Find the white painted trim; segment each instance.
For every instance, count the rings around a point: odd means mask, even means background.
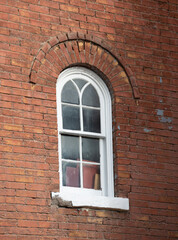
[[[52,198],[59,198],[63,201],[65,202],[66,201],[71,203],[72,205],[72,207],[79,207],[98,208],[102,209],[121,210],[125,210],[125,211],[129,210],[129,200],[128,198],[114,197],[96,196],[84,196],[72,195],[64,194],[57,192],[58,193],[52,192]]]
[[[58,147],[59,145],[59,173],[62,168],[60,158],[61,160],[61,154],[60,147],[61,141],[60,137],[62,133],[67,134],[82,136],[87,135],[93,137],[95,136],[101,139],[102,143],[101,148],[103,161],[101,165],[101,177],[102,195],[109,198],[114,199],[114,189],[113,166],[113,157],[112,134],[112,116],[111,99],[109,91],[106,85],[102,79],[92,71],[88,69],[81,67],[72,67],[65,70],[59,75],[56,86],[57,98],[57,108],[58,122],[59,142]],[[75,76],[86,80],[94,86],[100,98],[101,118],[101,133],[94,134],[89,132],[80,131],[66,130],[62,128],[62,119],[61,102],[60,98],[63,87],[67,81],[71,80]],[[83,196],[82,192],[86,194],[86,198],[91,197],[93,198],[98,197],[98,191],[96,190],[91,191],[87,189],[73,188],[75,192],[76,191]],[[65,193],[66,191],[66,187],[62,186],[62,174],[60,174],[60,194]],[[71,192],[68,193],[69,199],[76,195],[74,194],[70,194]],[[103,163],[106,165],[103,167]]]

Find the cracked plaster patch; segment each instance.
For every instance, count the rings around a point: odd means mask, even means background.
[[[154,130],[151,129],[145,128],[144,128],[144,132],[148,133]]]
[[[172,122],[172,118],[170,117],[164,117],[164,110],[157,109],[157,114],[159,117],[160,122],[165,123],[171,123]]]

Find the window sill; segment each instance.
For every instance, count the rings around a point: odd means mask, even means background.
[[[90,197],[88,196],[81,196],[75,195],[73,196],[66,194],[52,192],[52,194],[51,195],[53,200],[56,200],[56,204],[59,206],[68,207],[81,207],[94,208],[103,209],[118,210],[122,210],[126,211],[129,210],[129,199],[127,198],[115,197],[95,196]]]

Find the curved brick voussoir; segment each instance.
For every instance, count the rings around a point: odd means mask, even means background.
[[[134,98],[139,98],[139,92],[134,74],[133,73],[125,61],[119,54],[115,53],[114,47],[109,44],[105,41],[97,37],[86,35],[79,33],[69,33],[67,34],[61,34],[49,39],[49,41],[44,44],[33,61],[29,77],[31,83],[37,83],[43,85],[54,86],[56,82],[58,75],[66,68],[72,66],[80,65],[88,67],[92,69],[97,69],[99,73],[102,73],[109,82],[108,83],[115,92],[121,96],[128,96],[133,95]],[[131,93],[128,95],[123,92]]]

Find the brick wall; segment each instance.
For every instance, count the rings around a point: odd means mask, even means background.
[[[177,37],[177,14],[178,6],[176,0],[148,1],[132,0],[0,0],[0,130],[0,238],[4,240],[61,239],[90,239],[157,240],[178,239],[177,212],[177,134]],[[50,192],[59,190],[58,165],[58,148],[56,110],[56,79],[62,70],[72,65],[81,65],[92,69],[102,76],[111,93],[113,105],[113,133],[114,155],[115,193],[118,196],[130,197],[130,210],[126,212],[105,210],[64,208],[55,206],[51,202]]]

